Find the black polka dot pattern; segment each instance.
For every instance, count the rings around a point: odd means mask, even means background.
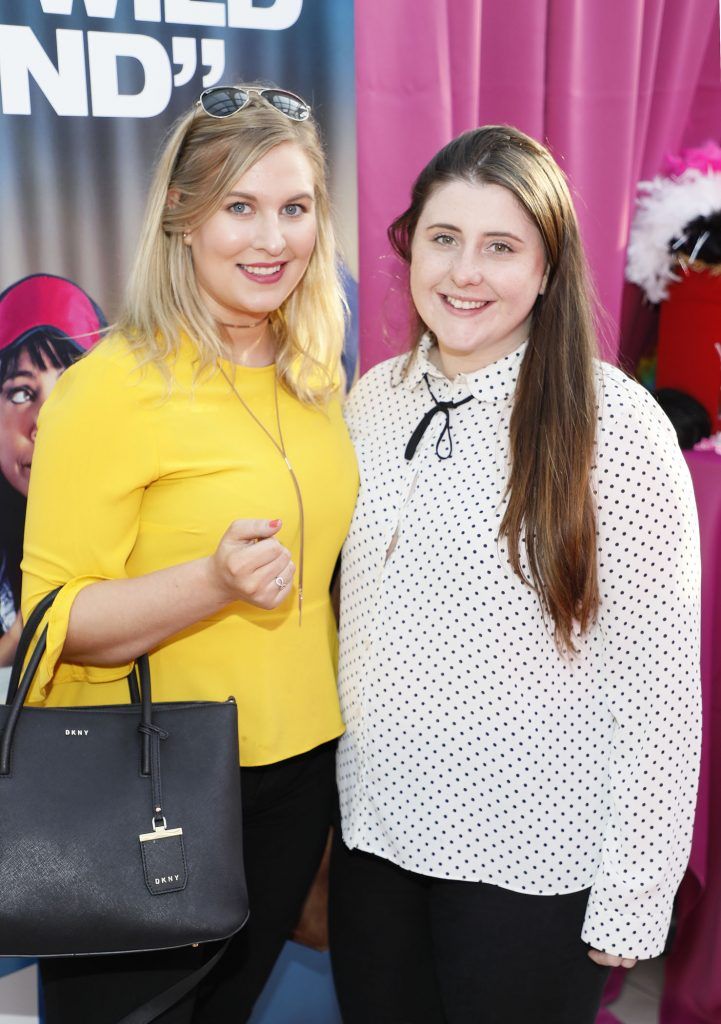
[[[597,503],[601,610],[598,623],[576,643],[580,653],[570,659],[559,654],[535,596],[513,573],[497,540],[508,470],[511,402],[525,346],[477,373],[448,380],[427,360],[428,338],[406,378],[400,379],[404,356],[375,366],[353,389],[345,413],[360,462],[361,490],[343,555],[339,690],[347,729],[338,749],[338,772],[345,842],[417,872],[440,878],[479,880],[530,894],[561,894],[593,886],[582,937],[598,949],[630,957],[651,957],[663,951],[675,892],[688,860],[695,800],[700,734],[699,629],[699,548],[693,488],[672,428],[650,395],[614,367],[598,363],[599,415],[593,485]],[[432,403],[421,374],[426,372],[437,400],[456,401],[471,393],[475,400],[451,411],[452,455],[438,458],[443,415],[434,417],[410,463],[403,456],[412,432]]]

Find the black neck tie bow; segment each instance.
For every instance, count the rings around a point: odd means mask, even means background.
[[[423,374],[423,378],[434,404],[433,408],[426,412],[413,432],[405,450],[405,459],[411,461],[424,434],[435,415],[439,412],[445,414],[445,424],[436,443],[436,453],[439,459],[443,460],[452,457],[452,439],[450,425],[450,410],[463,405],[471,401],[474,396],[470,395],[460,400],[455,402],[437,400],[431,389],[427,374]],[[442,455],[441,448],[443,438],[447,436],[448,448],[446,453]]]

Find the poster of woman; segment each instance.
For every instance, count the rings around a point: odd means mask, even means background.
[[[79,286],[64,278],[47,274],[33,274],[9,286],[0,296],[0,506],[2,510],[0,517],[0,668],[11,664],[19,635],[20,568],[25,512],[39,411],[62,373],[97,341],[106,322],[101,309]]]

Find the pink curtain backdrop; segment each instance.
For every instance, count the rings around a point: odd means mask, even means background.
[[[624,287],[625,248],[637,181],[662,171],[665,153],[721,135],[718,0],[392,0],[358,0],[356,14],[359,191],[361,370],[399,351],[405,344],[402,275],[385,239],[387,224],[406,207],[411,181],[434,152],[459,132],[484,123],[508,122],[549,144],[571,181],[590,262],[608,322],[603,342],[606,359],[633,362],[648,329],[648,310],[639,314],[641,295],[636,287]]]

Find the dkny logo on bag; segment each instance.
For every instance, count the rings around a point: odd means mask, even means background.
[[[180,876],[177,874],[172,875],[157,877],[154,880],[156,885],[167,884],[178,881]]]
[[[88,736],[89,730],[87,729],[65,729],[65,736]]]

